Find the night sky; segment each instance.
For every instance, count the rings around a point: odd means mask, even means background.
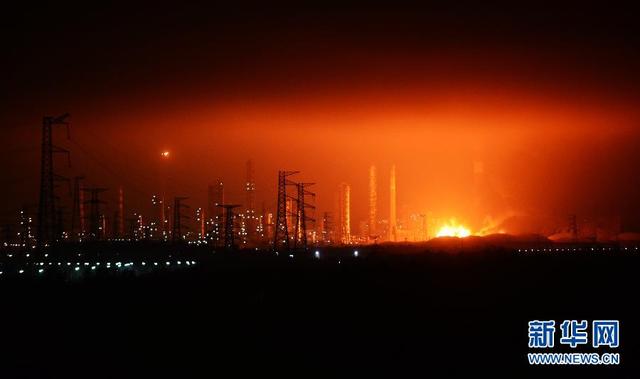
[[[71,141],[59,130],[55,143],[72,150],[72,168],[61,159],[55,162],[64,176],[86,174],[88,184],[114,189],[106,198],[114,202],[117,185],[124,185],[129,212],[149,209],[151,193],[158,192],[161,169],[171,178],[170,192],[191,197],[191,207],[205,206],[207,185],[223,177],[229,201],[242,202],[245,160],[255,161],[258,202],[274,209],[277,169],[301,169],[300,179],[316,182],[319,210],[331,210],[339,182],[352,184],[353,228],[366,217],[368,165],[376,163],[379,173],[379,213],[386,218],[388,171],[392,163],[397,165],[399,206],[401,212],[431,212],[437,217],[462,219],[478,231],[486,222],[512,233],[552,231],[569,213],[610,223],[620,219],[627,231],[640,231],[640,182],[637,165],[640,160],[640,91],[639,14],[631,9],[578,2],[561,6],[537,4],[382,5],[365,2],[345,6],[323,3],[315,6],[281,3],[274,5],[166,5],[149,2],[145,5],[60,5],[3,10],[0,90],[0,119],[4,132],[0,160],[3,176],[1,222],[12,222],[22,204],[35,208],[38,193],[41,116],[72,113]],[[169,168],[162,168],[159,153],[166,148],[173,153]],[[474,161],[485,167],[479,184],[473,174]],[[59,196],[68,196],[65,187],[59,187]]]

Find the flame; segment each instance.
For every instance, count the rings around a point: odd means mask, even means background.
[[[437,233],[435,237],[467,237],[471,235],[470,230],[462,225],[456,223],[453,221],[446,225],[443,225]]]

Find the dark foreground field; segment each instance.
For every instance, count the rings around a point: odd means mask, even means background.
[[[511,377],[637,377],[640,368],[638,294],[640,255],[615,253],[522,256],[517,254],[399,254],[389,249],[363,252],[358,256],[323,256],[321,260],[255,255],[216,256],[188,269],[133,275],[98,275],[81,280],[64,280],[60,278],[3,278],[0,282],[1,296],[0,377],[114,377],[237,377],[243,374],[256,374],[261,377],[316,376],[455,377],[493,373]],[[620,319],[620,367],[527,367],[527,322],[536,319]]]

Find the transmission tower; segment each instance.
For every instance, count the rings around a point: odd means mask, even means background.
[[[57,216],[54,185],[54,180],[63,178],[54,173],[53,153],[62,153],[66,154],[70,166],[70,158],[68,150],[53,145],[52,128],[55,126],[64,125],[67,129],[67,136],[69,136],[69,124],[66,120],[70,115],[67,113],[57,117],[45,116],[43,119],[42,130],[40,194],[38,212],[37,243],[39,248],[52,243],[60,236],[55,236],[55,231],[59,229],[57,225]]]
[[[91,238],[99,240],[103,237],[104,227],[103,222],[102,215],[100,211],[100,205],[106,202],[99,200],[99,194],[108,190],[105,188],[83,188],[83,191],[88,192],[90,196],[89,200],[84,202],[84,203],[89,205],[89,226],[90,234]]]
[[[294,249],[301,249],[305,251],[307,250],[307,221],[315,222],[315,218],[307,217],[306,212],[307,208],[315,210],[315,206],[306,202],[306,196],[310,196],[315,199],[315,193],[306,190],[305,187],[308,187],[316,183],[296,183],[297,191],[297,197],[296,202],[297,206],[296,213],[296,222],[295,227],[296,227],[294,243]]]
[[[188,197],[174,197],[174,213],[173,220],[172,241],[175,242],[183,240],[182,229],[182,219],[186,219],[188,217],[182,213],[182,210],[190,207],[182,202],[188,199]]]
[[[277,207],[273,247],[276,251],[280,248],[284,248],[285,251],[288,251],[290,247],[289,242],[289,234],[287,222],[287,198],[286,187],[288,183],[287,177],[297,173],[300,171],[278,171],[278,190]]]
[[[216,206],[224,208],[225,224],[225,234],[224,243],[225,249],[229,250],[233,250],[235,246],[234,237],[234,213],[233,209],[241,206],[237,204],[219,204]]]

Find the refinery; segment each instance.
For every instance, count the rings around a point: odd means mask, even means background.
[[[402,190],[395,165],[388,166],[383,177],[375,164],[368,167],[368,199],[353,199],[351,183],[342,182],[333,194],[319,194],[327,197],[334,196],[337,200],[333,209],[317,209],[313,182],[296,181],[299,171],[278,171],[277,196],[268,208],[265,201],[258,207],[256,194],[265,187],[256,183],[254,161],[246,160],[242,203],[230,203],[224,193],[229,190],[223,178],[217,178],[208,186],[206,204],[197,204],[190,201],[189,193],[172,194],[168,176],[159,178],[157,192],[144,194],[150,207],[144,212],[127,207],[127,188],[121,185],[114,189],[87,185],[88,178],[82,173],[73,173],[72,179],[56,174],[60,160],[54,157],[60,153],[66,156],[70,167],[72,151],[54,144],[54,128],[65,128],[69,134],[69,113],[58,117],[43,117],[39,200],[37,207],[16,209],[14,223],[3,225],[2,248],[5,255],[46,256],[60,252],[59,248],[109,242],[119,244],[135,242],[151,244],[165,243],[169,246],[191,246],[221,251],[243,250],[306,253],[320,247],[364,246],[394,243],[422,243],[438,239],[484,237],[497,241],[520,240],[519,247],[530,245],[532,251],[537,246],[560,243],[584,246],[595,243],[631,245],[638,239],[634,233],[619,233],[604,240],[595,231],[589,232],[586,223],[579,226],[575,215],[568,215],[565,228],[560,225],[552,235],[509,235],[503,230],[485,228],[475,231],[451,217],[436,217],[430,211],[398,213],[398,192]],[[366,203],[367,219],[354,220],[352,209],[354,202]],[[173,154],[169,149],[157,153],[161,164],[169,164]],[[474,168],[475,182],[481,182],[483,173],[482,163],[476,162]],[[387,184],[388,199],[380,198],[379,186]],[[379,204],[383,201],[389,202],[386,216],[379,212]],[[115,205],[102,199],[110,192],[115,192]],[[69,191],[57,183],[67,181]]]
[[[11,2],[3,6],[0,111],[2,128],[0,210],[0,378],[307,378],[316,376],[330,378],[640,378],[640,315],[636,293],[640,253],[640,13],[632,7],[604,2],[280,2]]]

